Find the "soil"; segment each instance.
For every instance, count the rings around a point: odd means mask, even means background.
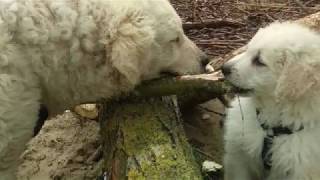
[[[294,20],[316,12],[320,10],[320,0],[170,0],[186,24],[187,23],[218,21],[220,20],[237,22],[238,27],[223,25],[217,26],[213,28],[197,28],[186,31],[187,35],[193,40],[209,55],[212,57],[220,56],[240,47],[247,43],[249,39],[253,36],[258,29],[265,26],[271,22],[277,21]],[[296,2],[304,2],[302,6]]]
[[[99,126],[97,122],[92,120],[84,119],[70,112],[65,113],[47,121],[41,130],[39,134],[28,143],[27,149],[22,156],[23,163],[21,164],[19,173],[18,175],[20,180],[94,180],[100,172],[99,168],[102,161],[99,161],[97,152],[100,146],[99,139]]]
[[[170,0],[182,18],[184,23],[197,23],[199,24],[209,22],[217,24],[214,28],[205,27],[203,28],[188,28],[185,33],[212,58],[221,56],[246,44],[258,29],[275,20],[293,20],[313,13],[320,10],[320,0],[220,0]],[[19,172],[20,180],[90,180],[100,174],[98,152],[99,142],[98,123],[95,121],[81,118],[69,112],[47,121],[38,135],[27,145],[27,149],[22,157],[23,161]],[[204,156],[209,160],[215,161],[221,164],[223,152],[223,145],[222,141],[223,131],[224,106],[217,100],[213,100],[205,103],[183,113],[185,121],[185,128],[191,144],[195,147],[195,151]]]

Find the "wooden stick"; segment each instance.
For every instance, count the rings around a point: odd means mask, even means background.
[[[207,21],[199,22],[187,23],[183,24],[184,31],[185,30],[195,29],[208,28],[215,28],[228,26],[231,27],[239,27],[245,25],[242,23],[237,21],[227,20],[216,20],[214,21]]]
[[[208,74],[182,76],[173,78],[168,78],[149,81],[144,83],[136,88],[130,96],[145,97],[156,97],[172,95],[183,96],[194,96],[199,95],[202,93],[210,93],[216,96],[220,96],[233,90],[228,84],[223,81],[223,75],[219,72],[214,72],[216,73]]]

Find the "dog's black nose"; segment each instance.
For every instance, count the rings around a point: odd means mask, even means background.
[[[202,56],[201,54],[201,58],[200,62],[201,60],[201,64],[203,67],[207,67],[206,66],[209,62],[210,61],[209,57],[205,54],[203,54]]]
[[[226,65],[223,65],[221,69],[221,70],[225,77],[226,76],[227,76],[231,74],[231,67]]]

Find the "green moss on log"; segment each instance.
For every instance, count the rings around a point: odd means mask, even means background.
[[[113,154],[114,157],[107,157],[110,162],[106,162],[106,166],[109,172],[114,172],[114,159],[120,159],[114,156],[121,155],[115,152],[123,151],[127,159],[125,167],[117,167],[116,169],[126,168],[126,177],[117,177],[120,179],[124,178],[133,179],[179,179],[194,180],[201,179],[200,169],[195,161],[192,150],[187,141],[182,126],[173,105],[166,97],[165,103],[160,97],[156,99],[119,102],[108,104],[107,111],[107,119],[104,119],[102,136],[107,135],[104,141],[118,141],[116,142],[105,142],[104,145],[110,145],[115,147],[109,147],[113,152],[104,152]],[[111,136],[112,132],[118,134]],[[118,123],[109,123],[113,121]],[[111,137],[117,137],[114,139]]]

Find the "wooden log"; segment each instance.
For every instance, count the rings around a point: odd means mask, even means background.
[[[154,81],[144,83],[136,88],[133,94],[134,96],[145,97],[156,97],[172,95],[178,95],[180,103],[184,104],[188,104],[191,102],[198,104],[217,97],[220,97],[229,92],[233,90],[231,86],[223,81],[223,77],[220,72],[216,72],[216,73],[196,75],[184,76],[179,77],[175,78],[169,78],[157,80],[152,80]]]
[[[111,180],[134,179],[194,179],[192,180],[202,179],[200,168],[196,162],[191,148],[186,139],[179,114],[178,107],[173,98],[165,97],[163,98],[134,98],[123,100],[107,102],[103,105],[102,113],[100,116],[101,128],[101,132],[103,143],[105,175]]]

